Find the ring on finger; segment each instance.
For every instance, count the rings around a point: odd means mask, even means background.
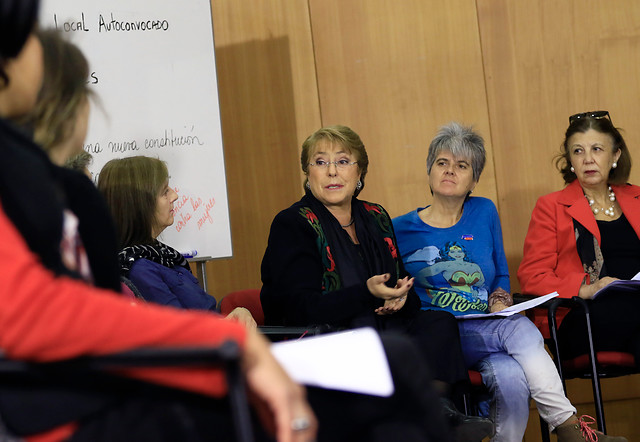
[[[306,417],[300,417],[292,419],[291,424],[291,429],[294,431],[302,431],[306,430],[310,427],[311,423],[309,419]]]

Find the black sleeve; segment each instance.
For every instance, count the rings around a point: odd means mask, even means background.
[[[404,306],[397,314],[406,315],[411,316],[421,308],[421,301],[413,286],[409,291],[407,299]],[[398,264],[399,270],[399,280],[407,276],[411,277],[411,275],[407,272],[399,255],[399,250],[397,244],[397,240],[391,219],[386,209],[381,207],[385,215],[387,216],[389,225],[393,236],[392,240],[395,250],[394,258]]]
[[[368,292],[365,284],[340,289],[326,294],[322,294],[322,279],[324,270],[317,243],[317,234],[303,217],[292,208],[279,213],[272,223],[266,251],[261,265],[262,283],[261,300],[267,325],[278,325],[301,326],[324,324],[339,326],[347,325],[351,319],[364,312],[374,310],[375,297]]]
[[[95,286],[121,292],[119,269],[117,258],[117,240],[115,228],[109,209],[102,196],[90,179],[80,172],[58,167],[56,171],[59,179],[63,186],[69,209],[77,216],[79,222],[78,230],[86,251],[94,280]]]

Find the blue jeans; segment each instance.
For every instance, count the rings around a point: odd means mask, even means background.
[[[570,418],[576,411],[564,394],[561,382],[555,366],[544,347],[543,338],[534,324],[524,316],[516,314],[511,316],[491,319],[458,320],[463,353],[467,367],[477,370],[481,373],[483,382],[488,388],[492,395],[489,414],[496,424],[496,434],[492,441],[515,441],[522,440],[526,429],[529,412],[529,398],[535,401],[541,417],[553,428]]]

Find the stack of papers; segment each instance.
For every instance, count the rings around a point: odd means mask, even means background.
[[[555,292],[527,301],[513,305],[498,312],[492,313],[488,313],[472,314],[456,316],[458,320],[485,318],[496,316],[500,316],[504,317],[513,315],[542,304],[552,298],[559,296],[558,292]]]

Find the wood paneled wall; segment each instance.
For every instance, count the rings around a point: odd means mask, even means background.
[[[302,178],[299,162],[300,146],[305,137],[321,126],[339,123],[349,125],[361,135],[370,157],[370,170],[362,197],[383,204],[394,217],[429,202],[425,166],[428,143],[440,126],[452,120],[474,125],[487,141],[488,163],[475,192],[496,202],[502,220],[505,247],[512,276],[512,290],[520,289],[515,276],[531,211],[538,197],[563,186],[552,161],[561,144],[570,113],[607,108],[615,124],[622,128],[633,157],[639,158],[640,132],[634,124],[640,113],[640,2],[633,0],[535,0],[526,2],[495,0],[212,0],[223,132],[234,254],[233,258],[208,263],[209,292],[219,298],[231,290],[260,286],[259,267],[273,215],[300,198]],[[621,399],[617,389],[628,396],[638,395],[640,382],[633,377],[631,388],[612,386],[617,405]],[[611,425],[633,439],[624,422]],[[632,170],[631,182],[640,183],[640,169]],[[527,440],[537,440],[528,433]]]
[[[496,200],[496,191],[489,128],[489,119],[484,82],[477,17],[473,0],[428,1],[418,0],[395,2],[384,0],[309,0],[310,6],[322,123],[326,125],[339,123],[348,125],[358,132],[366,146],[370,161],[368,178],[361,198],[381,203],[395,217],[426,203],[429,195],[426,173],[426,155],[429,142],[441,125],[453,120],[475,125],[488,141],[488,164],[476,192]]]
[[[276,213],[299,199],[302,193],[298,146],[301,140],[321,125],[308,5],[304,1],[276,0],[212,1],[217,68],[233,250],[233,258],[217,260],[207,264],[208,291],[219,299],[232,290],[260,287],[260,264],[267,240],[270,224]]]

